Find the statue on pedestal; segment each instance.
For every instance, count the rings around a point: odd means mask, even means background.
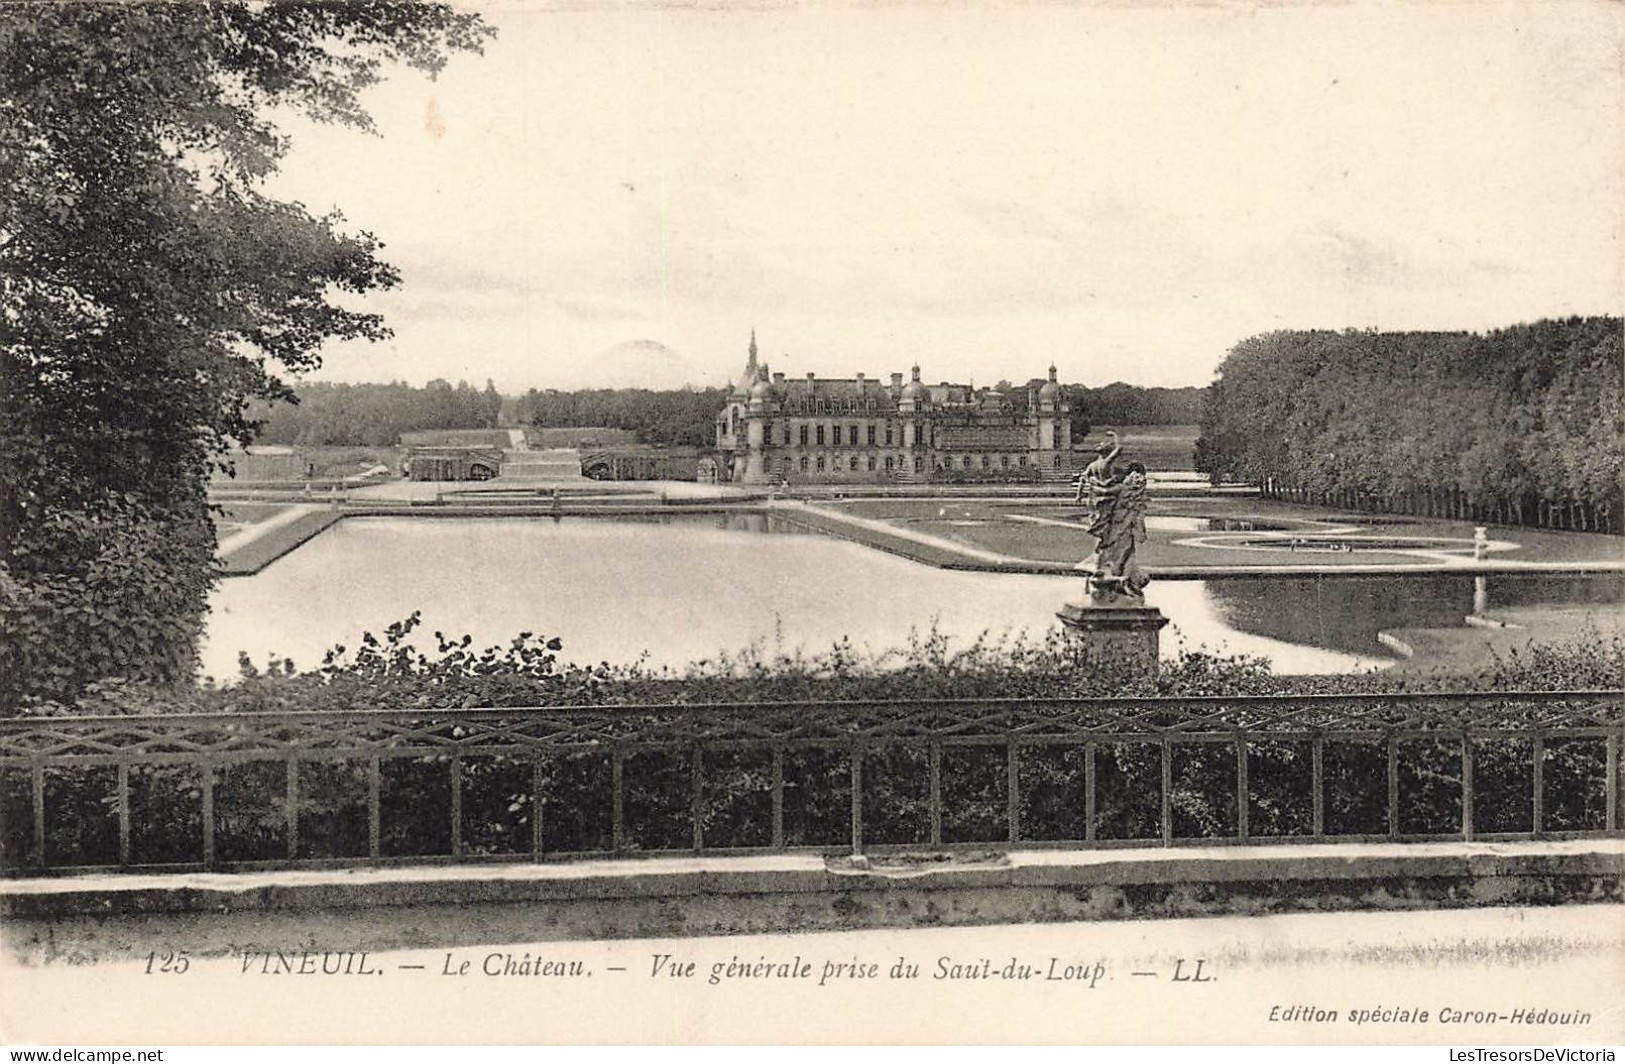
[[[1160,629],[1168,623],[1160,611],[1145,602],[1144,590],[1150,579],[1136,561],[1138,546],[1146,540],[1147,474],[1141,463],[1130,463],[1119,472],[1114,463],[1122,448],[1114,432],[1098,448],[1099,457],[1088,466],[1079,481],[1076,501],[1083,502],[1086,494],[1092,510],[1087,530],[1096,542],[1095,551],[1076,567],[1087,576],[1088,602],[1065,605],[1057,615],[1067,630],[1078,640],[1081,652],[1087,660],[1110,662],[1154,673],[1158,666]]]
[[[1114,463],[1122,448],[1115,432],[1108,432],[1109,441],[1098,445],[1099,457],[1086,468],[1078,484],[1077,501],[1082,502],[1086,493],[1094,511],[1086,531],[1096,539],[1096,549],[1078,566],[1088,574],[1091,601],[1098,605],[1143,604],[1145,587],[1149,580],[1136,562],[1137,546],[1146,540],[1147,476],[1143,465],[1135,462],[1118,471]]]

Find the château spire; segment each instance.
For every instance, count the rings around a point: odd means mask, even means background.
[[[743,372],[734,385],[734,396],[744,395],[757,379],[759,366],[758,359],[758,350],[754,328],[752,327],[749,348],[749,356]]]

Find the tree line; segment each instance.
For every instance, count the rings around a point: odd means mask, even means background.
[[[1484,334],[1461,332],[1281,331],[1250,338],[1232,348],[1206,393],[1195,465],[1213,479],[1260,484],[1266,495],[1373,510],[1590,531],[1621,532],[1621,477],[1625,470],[1625,382],[1620,317],[1576,317],[1522,324]]]
[[[708,447],[715,444],[714,423],[727,401],[728,388],[695,388],[672,390],[617,388],[567,391],[531,389],[513,400],[511,417],[520,424],[544,428],[577,427],[604,427],[633,431],[642,443],[660,446]]]
[[[291,401],[256,407],[253,411],[262,422],[260,441],[273,444],[319,446],[393,446],[403,432],[444,429],[487,429],[497,427],[503,400],[490,380],[479,390],[460,380],[455,386],[437,378],[420,389],[403,383],[377,384],[306,384],[296,388]]]
[[[1200,420],[1204,390],[1195,387],[1171,388],[1134,386],[1119,381],[1097,388],[1078,384],[1061,384],[1062,401],[1070,405],[1074,439],[1088,435],[1093,425],[1194,425]],[[1003,379],[993,386],[993,390],[1004,394],[1018,412],[1026,412],[1030,396],[1046,382],[1041,378],[1017,385]]]
[[[1205,391],[1195,387],[1174,388],[1142,387],[1116,382],[1099,388],[1067,386],[1067,399],[1094,425],[1118,426],[1131,425],[1193,425],[1200,422]]]
[[[271,444],[317,446],[391,446],[403,433],[420,430],[493,428],[501,424],[554,428],[603,427],[632,431],[640,441],[650,445],[708,447],[714,443],[713,424],[729,395],[727,388],[530,390],[518,396],[502,397],[489,379],[481,390],[462,381],[433,380],[420,389],[401,382],[382,384],[303,383],[283,401],[251,403],[248,416],[260,423],[259,441]],[[1116,382],[1101,388],[1065,384],[1062,395],[1072,405],[1075,439],[1089,434],[1091,424],[1193,424],[1200,418],[1201,389],[1142,388]],[[1025,410],[1029,387],[1002,381],[993,388],[1006,394],[1019,412]]]
[[[508,416],[516,423],[544,427],[609,427],[634,431],[642,442],[655,445],[708,447],[714,443],[714,422],[730,396],[727,388],[693,388],[661,391],[619,388],[567,391],[533,389],[511,400]],[[1142,388],[1116,382],[1101,388],[1063,385],[1063,397],[1072,407],[1074,438],[1083,439],[1093,424],[1196,424],[1200,416],[1202,390],[1195,388]],[[1026,409],[1029,389],[1042,385],[1041,380],[1018,386],[1002,380],[992,388],[1007,395],[1018,412]]]

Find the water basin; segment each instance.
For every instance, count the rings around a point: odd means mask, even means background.
[[[235,675],[239,649],[261,664],[273,655],[310,668],[336,643],[353,648],[361,636],[421,610],[425,633],[470,634],[481,644],[504,643],[521,631],[562,637],[571,660],[627,662],[643,657],[652,665],[675,667],[761,642],[769,648],[824,650],[842,638],[878,654],[933,626],[961,647],[984,633],[1040,635],[1056,624],[1055,612],[1082,592],[1077,578],[944,571],[841,540],[785,529],[762,515],[684,515],[638,519],[350,518],[258,573],[223,581],[215,594],[202,653],[205,673],[222,679]],[[1253,630],[1231,623],[1222,594],[1206,583],[1161,582],[1151,586],[1148,598],[1172,619],[1163,644],[1169,656],[1183,646],[1267,656],[1281,672],[1344,672],[1389,662],[1371,632],[1297,638],[1291,630]]]

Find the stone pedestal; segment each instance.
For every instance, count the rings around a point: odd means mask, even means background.
[[[1154,672],[1159,659],[1160,631],[1169,621],[1156,607],[1123,604],[1101,605],[1084,603],[1066,605],[1057,615],[1071,636],[1080,642],[1086,659],[1093,662],[1111,663]]]

